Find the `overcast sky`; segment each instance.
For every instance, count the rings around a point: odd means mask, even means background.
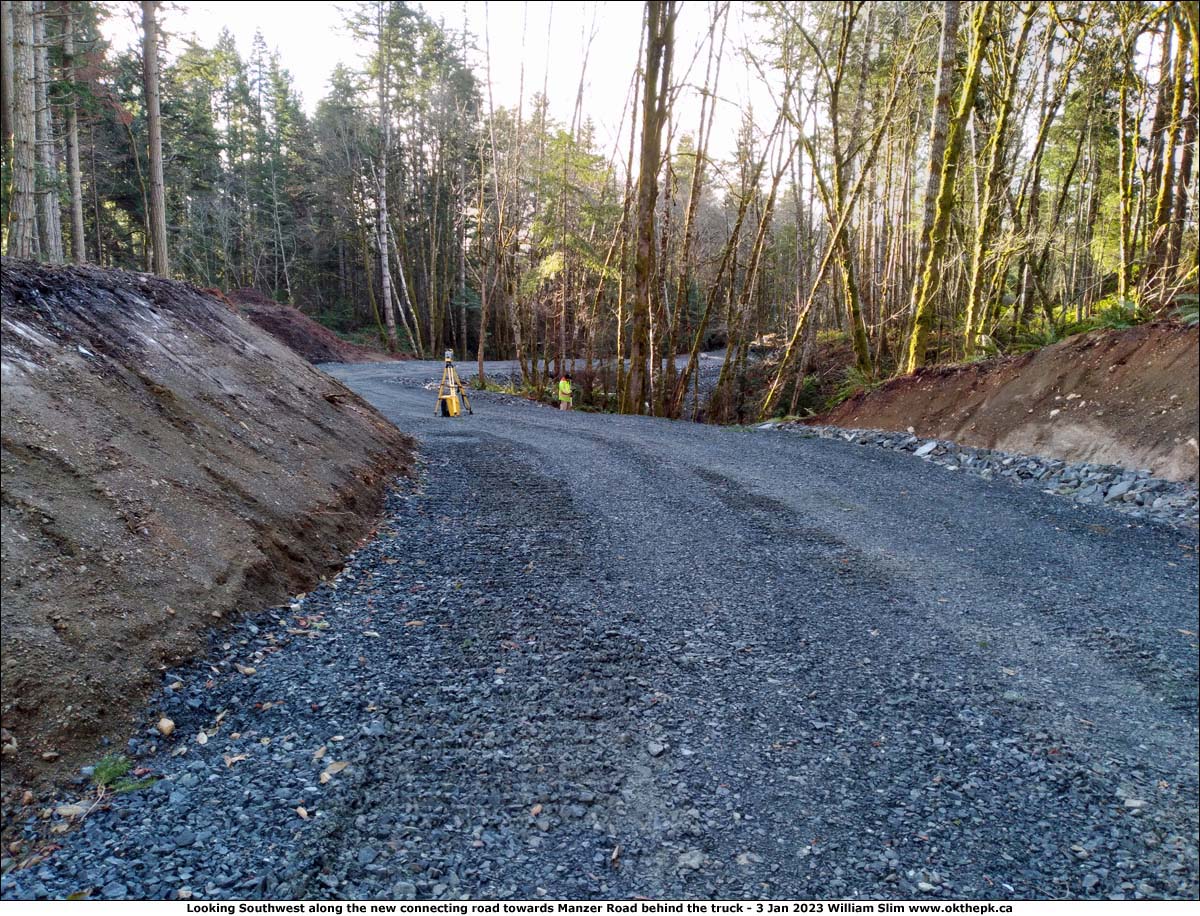
[[[616,144],[640,43],[642,4],[625,0],[610,2],[462,2],[427,0],[419,5],[454,32],[465,27],[475,38],[476,48],[469,56],[482,83],[485,79],[485,47],[490,43],[492,95],[497,106],[516,106],[524,61],[525,99],[545,88],[553,118],[570,124],[585,51],[590,39],[583,109],[593,120],[605,154]],[[177,53],[180,39],[192,37],[204,46],[212,46],[223,28],[229,28],[243,54],[249,53],[255,32],[261,30],[268,47],[278,51],[283,65],[291,72],[309,113],[328,92],[328,78],[337,64],[358,65],[368,50],[357,45],[343,26],[345,18],[337,3],[178,2],[165,7],[161,17],[164,30],[177,37],[167,54]],[[760,123],[770,122],[770,93],[751,73],[739,51],[752,27],[741,3],[733,3],[720,87],[723,100],[718,107],[712,153],[723,156],[732,150],[743,106],[752,101]],[[710,4],[701,0],[682,3],[677,29],[676,78],[680,80],[696,54],[708,25]],[[130,15],[137,4],[123,3],[105,28],[111,40],[121,48],[137,41],[137,32]],[[683,132],[694,132],[699,111],[697,93],[684,91],[676,110]],[[703,81],[705,58],[701,54],[692,68],[690,83]]]

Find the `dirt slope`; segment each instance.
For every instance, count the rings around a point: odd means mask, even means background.
[[[137,274],[80,268],[54,268],[3,260],[2,536],[4,784],[60,774],[98,756],[101,735],[121,745],[135,723],[129,718],[165,668],[200,652],[210,627],[315,583],[372,525],[383,487],[410,462],[410,442],[354,394],[211,296],[183,284]]]
[[[918,435],[952,440],[967,445],[1053,457],[1074,462],[1092,462],[1150,469],[1158,476],[1178,480],[1198,478],[1198,331],[1164,321],[1120,331],[1091,332],[1024,355],[959,366],[931,368],[850,400],[812,423],[902,431],[911,426]]]
[[[243,288],[228,293],[228,300],[248,319],[313,363],[330,362],[343,362],[356,363],[388,360],[392,358],[388,354],[352,344],[340,338],[330,330],[293,307],[276,302],[255,289]]]

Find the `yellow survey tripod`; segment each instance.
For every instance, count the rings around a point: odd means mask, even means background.
[[[452,350],[446,350],[444,354],[444,368],[438,392],[438,399],[434,414],[446,417],[459,417],[464,407],[468,414],[473,414],[468,396],[454,365]]]

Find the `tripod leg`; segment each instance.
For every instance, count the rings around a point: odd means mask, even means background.
[[[466,388],[462,383],[461,378],[458,374],[456,369],[452,368],[449,370],[452,375],[452,391],[456,392],[459,399],[469,414],[473,414],[469,399],[466,392]]]
[[[448,373],[452,371],[449,367],[445,367],[439,384],[437,400],[435,404],[435,416],[448,416],[448,411],[446,407],[446,403],[443,399],[447,384],[447,379]]]
[[[462,401],[468,413],[469,414],[473,415],[473,411],[471,406],[466,387],[461,383],[461,379],[459,379],[459,390]]]

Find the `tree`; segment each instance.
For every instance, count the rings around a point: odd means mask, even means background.
[[[934,301],[940,286],[941,261],[946,245],[956,198],[956,185],[959,161],[967,120],[974,104],[987,46],[991,39],[991,22],[992,0],[986,0],[973,11],[972,40],[955,114],[949,126],[939,182],[934,221],[930,227],[924,247],[926,255],[923,265],[905,366],[907,373],[913,373],[925,363],[927,345],[933,317]]]
[[[51,263],[61,263],[64,259],[58,189],[59,174],[57,144],[54,134],[50,95],[51,70],[49,60],[49,39],[47,25],[48,16],[45,0],[37,0],[34,4],[34,75],[36,116],[35,121],[38,170],[38,225],[42,257]]]
[[[674,27],[677,14],[674,0],[647,0],[645,11],[645,47],[642,110],[642,136],[637,199],[635,277],[633,324],[629,361],[629,374],[621,404],[623,413],[642,413],[648,400],[649,328],[655,277],[655,209],[661,160],[662,133],[668,117],[669,91],[674,44]]]
[[[157,0],[142,0],[143,53],[142,58],[148,137],[148,155],[150,170],[150,211],[149,216],[152,258],[151,271],[163,276],[170,276],[165,200],[159,86]]]
[[[944,0],[938,68],[934,89],[933,113],[931,117],[929,163],[924,189],[922,219],[916,258],[917,264],[923,264],[927,255],[934,223],[949,124],[955,72],[960,6],[959,0]],[[915,312],[919,286],[913,285],[911,310]]]
[[[81,264],[86,262],[86,236],[83,211],[82,176],[80,164],[75,46],[75,18],[72,3],[68,1],[62,4],[63,16],[63,70],[66,87],[65,114],[65,139],[67,155],[67,169],[71,208],[71,238],[73,261]]]
[[[986,146],[987,162],[974,240],[972,245],[964,324],[964,352],[969,356],[974,353],[978,340],[984,332],[987,313],[986,304],[983,300],[984,261],[997,230],[1000,217],[1000,197],[1008,183],[1004,173],[1010,120],[1012,114],[1018,79],[1028,36],[1033,22],[1034,7],[1030,4],[1022,13],[1014,46],[1010,50],[1004,40],[992,44],[998,51],[996,62],[999,66],[1000,83],[992,104],[994,124]]]
[[[7,245],[7,254],[21,258],[34,258],[37,253],[37,239],[35,189],[36,178],[35,120],[36,100],[34,57],[34,10],[32,0],[18,0],[11,5],[13,59],[12,125],[13,129],[10,205]]]

